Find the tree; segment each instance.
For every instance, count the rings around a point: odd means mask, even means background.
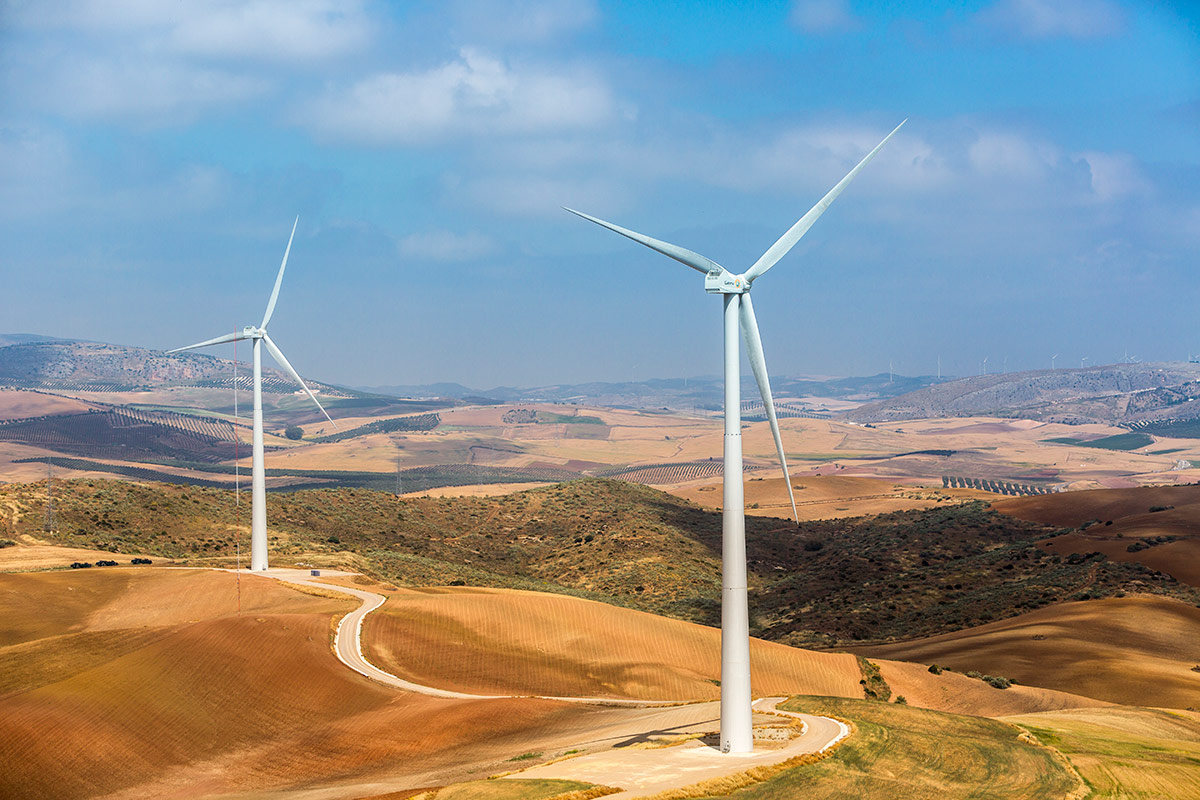
[[[301,427],[296,425],[293,425],[286,428],[284,432],[285,437],[290,440],[300,440],[303,436],[303,431]]]

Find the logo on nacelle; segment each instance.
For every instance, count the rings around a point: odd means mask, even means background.
[[[729,294],[734,293],[744,293],[749,290],[749,282],[741,276],[736,276],[723,269],[715,269],[706,273],[705,284],[706,292],[711,293]]]

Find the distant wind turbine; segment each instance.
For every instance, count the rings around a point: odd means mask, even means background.
[[[266,329],[275,309],[298,220],[297,216],[262,322],[257,326],[245,326],[242,331],[224,335],[192,345],[167,351],[173,353],[248,339],[253,341],[253,401],[251,571],[262,571],[268,569],[265,492],[264,443],[262,404],[261,345],[265,346],[279,365],[296,381],[333,425],[337,426],[280,350],[268,335]]]
[[[565,210],[622,235],[704,274],[706,293],[724,295],[724,435],[722,600],[721,752],[744,753],[753,751],[744,498],[740,405],[740,365],[739,326],[759,388],[797,522],[798,517],[772,397],[762,344],[749,293],[754,282],[786,255],[848,185],[904,123],[902,122],[754,263],[746,272],[737,276],[706,257],[685,248],[646,236],[569,208]]]
[[[1055,362],[1059,354],[1056,354],[1051,357],[1052,363],[1052,369],[1053,371],[1056,367],[1055,366]]]
[[[1089,361],[1089,357],[1081,357],[1081,362],[1080,360],[1081,367],[1079,368],[1084,368],[1084,364],[1088,359]]]
[[[980,372],[981,376],[986,374],[986,365],[988,360],[990,356],[985,356],[981,364],[981,370]]]

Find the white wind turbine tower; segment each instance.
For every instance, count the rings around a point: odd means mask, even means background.
[[[797,522],[798,518],[770,387],[762,344],[749,293],[754,282],[787,254],[845,188],[905,122],[901,123],[744,273],[734,275],[715,262],[693,251],[637,233],[572,209],[564,209],[613,231],[705,274],[705,292],[724,295],[724,435],[722,599],[721,750],[727,753],[744,753],[753,751],[744,496],[740,404],[740,361],[739,328],[746,343],[748,357],[759,388]]]
[[[275,360],[303,389],[332,424],[337,427],[309,388],[268,335],[266,328],[274,312],[298,220],[297,216],[262,322],[257,326],[245,326],[242,331],[223,335],[206,341],[168,351],[172,353],[248,339],[253,341],[253,404],[251,570],[262,571],[268,569],[266,513],[262,401],[261,344],[265,346]]]

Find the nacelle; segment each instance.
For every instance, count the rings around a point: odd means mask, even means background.
[[[750,283],[742,276],[733,274],[724,269],[714,269],[705,274],[705,292],[716,294],[741,294],[749,291]]]

